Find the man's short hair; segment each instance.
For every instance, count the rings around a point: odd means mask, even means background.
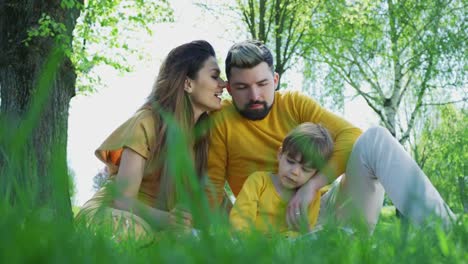
[[[228,52],[225,62],[225,69],[227,78],[229,79],[231,74],[231,69],[234,67],[244,69],[249,69],[254,67],[263,62],[267,63],[273,74],[274,70],[274,63],[272,54],[268,48],[262,42],[255,40],[248,40],[246,41],[240,42],[233,45]]]
[[[329,132],[327,129],[320,125],[307,122],[301,124],[292,130],[285,138],[283,142],[281,151],[291,157],[296,158],[299,154],[301,158],[300,163],[316,169],[321,170],[332,155],[333,149],[333,141]]]

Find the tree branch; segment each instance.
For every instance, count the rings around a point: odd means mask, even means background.
[[[423,81],[421,85],[421,88],[417,96],[417,102],[413,111],[412,112],[410,120],[408,123],[408,125],[407,129],[400,139],[399,141],[403,144],[408,138],[411,130],[414,124],[415,119],[419,111],[419,110],[423,103],[422,104],[422,99],[428,87],[427,83],[429,80],[432,72],[434,59],[433,58],[433,54],[430,54],[429,63],[428,68],[427,66]]]
[[[384,94],[382,88],[378,82],[378,78],[377,74],[368,63],[367,60],[365,60],[361,58],[361,60],[367,67],[370,71],[376,81],[376,83],[373,82],[371,78],[367,75],[367,73],[359,61],[359,58],[354,54],[362,54],[352,47],[352,51],[351,53],[355,63],[358,67],[360,72],[373,88],[382,98],[386,96]]]
[[[414,75],[412,72],[409,76],[407,81],[403,87],[403,88],[398,97],[396,101],[396,105],[399,106],[404,95],[408,89],[409,86],[411,82]]]
[[[426,106],[434,106],[443,105],[454,104],[462,102],[466,102],[468,101],[468,97],[464,97],[466,98],[463,98],[459,100],[450,101],[446,102],[438,102],[424,103],[421,105]]]
[[[364,78],[371,86],[380,96],[380,97],[384,98],[385,96],[381,87],[378,83],[378,80],[376,76],[373,78],[376,78],[377,83],[376,83],[370,78],[365,70],[362,66],[360,62],[356,59],[355,52],[351,52],[351,56],[353,57],[354,66],[355,65],[358,67],[359,71]],[[370,65],[368,68],[370,69]]]

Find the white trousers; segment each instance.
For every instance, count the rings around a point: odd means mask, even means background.
[[[346,174],[334,182],[333,186],[321,199],[321,208],[319,218],[319,223],[323,223],[328,216],[336,217],[338,221],[346,223],[357,216],[365,221],[372,232],[378,220],[383,203],[385,191],[397,209],[406,217],[417,224],[421,224],[432,217],[440,218],[447,228],[455,218],[453,213],[424,173],[396,139],[384,127],[372,127],[360,136],[354,146],[347,164]]]

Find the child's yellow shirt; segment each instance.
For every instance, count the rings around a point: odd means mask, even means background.
[[[256,172],[249,176],[237,198],[233,208],[230,213],[230,221],[232,226],[238,230],[246,230],[252,228],[265,233],[275,232],[284,233],[289,231],[286,219],[286,213],[288,201],[284,200],[278,193],[271,178],[271,172],[260,171],[262,172]],[[321,190],[315,196],[308,209],[308,213],[307,218],[309,222],[309,227],[313,228],[317,221],[320,208],[320,204]]]

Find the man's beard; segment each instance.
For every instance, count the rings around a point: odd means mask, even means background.
[[[240,110],[234,102],[234,104],[239,113],[244,117],[250,120],[260,120],[266,117],[270,111],[272,107],[267,105],[267,102],[263,101],[251,101],[245,106],[244,110]],[[250,109],[251,106],[256,104],[260,104],[264,106],[262,109]]]

